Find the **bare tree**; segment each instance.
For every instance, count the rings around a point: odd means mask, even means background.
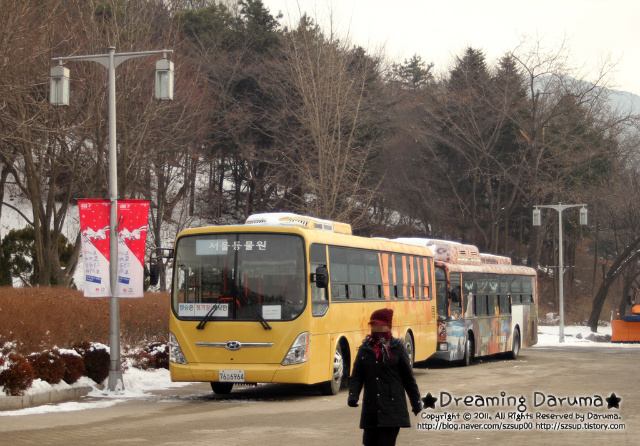
[[[83,135],[73,135],[71,130],[84,120],[76,109],[57,112],[48,105],[46,88],[53,50],[61,47],[72,38],[73,25],[68,16],[69,11],[65,2],[6,1],[2,3],[0,18],[4,32],[3,50],[6,63],[2,65],[0,74],[9,84],[5,90],[0,115],[2,130],[0,155],[20,190],[31,203],[33,219],[24,221],[33,227],[35,236],[34,244],[37,284],[48,285],[53,274],[58,285],[69,285],[79,252],[75,252],[67,266],[60,265],[58,253],[58,239],[63,229],[77,174],[82,159]]]
[[[304,16],[296,30],[287,34],[279,64],[273,71],[276,96],[281,100],[278,137],[284,160],[282,173],[286,178],[288,200],[294,209],[316,216],[350,222],[356,227],[366,221],[368,211],[377,190],[377,183],[371,181],[372,160],[377,156],[381,121],[375,97],[379,82],[377,75],[378,59],[365,54],[363,50],[349,46],[346,40],[325,35]]]
[[[525,170],[520,172],[526,175],[527,185],[525,197],[528,206],[561,201],[582,201],[582,197],[590,196],[589,189],[597,185],[606,175],[598,175],[597,169],[590,169],[610,157],[615,146],[616,126],[630,116],[612,114],[607,103],[607,86],[613,65],[606,60],[594,73],[585,73],[581,67],[574,67],[569,63],[568,52],[564,42],[550,49],[544,47],[543,42],[524,39],[521,44],[510,53],[523,75],[530,104],[528,113],[513,114],[509,117],[519,130],[524,154]],[[532,228],[528,256],[531,265],[538,265],[544,237],[539,231],[549,231],[550,226],[540,229]],[[596,176],[591,176],[591,181],[585,181],[584,171],[591,171]],[[575,183],[582,176],[580,184]]]
[[[626,296],[631,285],[637,280],[640,255],[640,209],[636,200],[628,200],[640,193],[640,186],[637,179],[638,175],[637,164],[634,160],[636,148],[634,137],[621,142],[623,148],[618,152],[620,156],[616,162],[615,174],[607,185],[598,191],[598,196],[594,198],[598,211],[597,216],[598,224],[603,235],[608,235],[611,242],[609,252],[603,249],[599,253],[607,262],[603,267],[602,281],[593,299],[592,308],[589,319],[589,325],[593,331],[597,330],[599,318],[610,288],[619,277],[624,277],[622,298],[619,307],[622,315],[626,306]]]

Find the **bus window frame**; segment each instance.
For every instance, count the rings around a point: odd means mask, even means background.
[[[430,257],[370,249],[348,247],[337,245],[327,245],[327,256],[329,271],[330,302],[337,303],[352,301],[374,301],[387,300],[385,289],[390,289],[389,300],[431,300],[430,286],[420,282],[420,275],[414,270],[410,270],[421,260],[426,261],[428,266]],[[337,256],[338,260],[344,260],[345,256],[348,262],[350,251],[361,251],[360,256],[363,260],[364,270],[364,281],[352,282],[348,280],[335,281],[335,265],[341,265],[337,268],[347,269],[347,274],[345,278],[343,273],[339,278],[350,279],[349,273],[350,263],[338,263],[333,260],[333,256]],[[375,266],[379,267],[374,275],[379,274],[378,281],[370,281],[369,272],[376,270]],[[385,261],[387,261],[387,282],[382,274]],[[426,288],[419,298],[416,287]],[[401,282],[397,282],[397,275],[402,275]],[[373,265],[374,258],[379,264]],[[362,290],[362,296],[356,291]],[[405,297],[398,297],[399,294],[406,295]],[[426,279],[431,279],[429,274]],[[353,258],[359,257],[354,255]]]

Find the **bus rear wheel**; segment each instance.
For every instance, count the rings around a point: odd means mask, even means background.
[[[344,372],[344,359],[342,354],[342,350],[339,343],[337,344],[333,359],[333,372],[332,379],[328,381],[321,384],[321,393],[324,395],[334,395],[338,394],[342,384]]]
[[[404,346],[409,358],[409,361],[412,368],[414,364],[414,346],[413,339],[410,333],[408,331],[405,337],[405,339]]]
[[[234,383],[220,382],[211,382],[211,387],[213,391],[215,394],[224,395],[230,394]]]
[[[507,355],[509,359],[513,359],[514,360],[518,358],[520,349],[520,333],[518,329],[517,328],[514,332],[512,345],[512,349]]]

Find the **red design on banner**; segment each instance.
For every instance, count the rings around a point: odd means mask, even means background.
[[[79,211],[84,273],[84,297],[107,297],[111,296],[109,276],[109,223],[110,201],[97,199],[79,200]]]
[[[143,200],[123,200],[118,202],[118,233],[119,239],[125,243],[136,258],[139,260],[140,264],[144,265],[144,260],[148,219],[149,201]]]
[[[118,297],[143,297],[144,291],[144,260],[146,241],[149,202],[145,200],[123,200],[118,202],[118,265],[117,269]]]
[[[109,226],[111,204],[110,200],[93,199],[79,200],[80,225],[82,236],[83,259],[85,274],[84,293],[85,297],[107,297],[111,295],[110,280],[110,241]],[[143,297],[144,262],[149,204],[147,200],[122,200],[117,202],[118,208],[118,245],[117,288],[114,294],[121,297]]]
[[[96,247],[101,254],[108,260],[110,255],[109,248],[109,218],[110,202],[106,200],[79,200],[79,210],[80,216],[82,237]]]

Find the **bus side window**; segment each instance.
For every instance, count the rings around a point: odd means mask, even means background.
[[[521,279],[522,283],[523,301],[527,303],[533,303],[532,285],[532,281],[530,277],[528,276],[522,276]]]
[[[372,251],[364,251],[365,276],[364,295],[365,299],[378,299],[382,297],[382,273],[379,258],[380,253]]]
[[[401,299],[404,297],[403,289],[404,287],[403,256],[400,254],[396,254],[394,256],[395,275],[396,291],[396,298]]]
[[[349,280],[349,267],[347,257],[347,250],[343,248],[333,247],[329,247],[329,278],[331,290],[331,297],[332,301],[340,301],[348,299],[348,287],[347,283]]]
[[[474,302],[473,294],[476,290],[475,282],[475,278],[473,274],[464,274],[462,282],[463,282],[463,290],[465,310],[465,317],[471,317],[474,313]]]
[[[502,314],[510,314],[511,312],[511,305],[510,301],[509,296],[505,294],[501,294],[500,296],[499,294],[500,312]]]
[[[365,285],[365,299],[378,299],[382,297],[382,286],[380,285],[372,285],[369,284]]]
[[[351,299],[361,299],[364,297],[363,294],[363,290],[364,286],[359,284],[349,284],[348,287],[348,294],[349,292],[348,298]]]
[[[476,316],[483,316],[487,315],[487,300],[488,296],[486,295],[476,295],[474,299],[475,307],[475,312]]]
[[[423,262],[421,270],[424,275],[422,278],[422,282],[424,285],[423,294],[424,298],[431,301],[433,297],[431,293],[432,288],[431,285],[431,258],[422,258]]]
[[[394,272],[395,270],[393,265],[395,254],[389,254],[389,265],[388,269],[389,279],[389,294],[391,299],[398,299],[398,294],[397,287],[393,284],[395,284],[395,279]]]
[[[495,295],[488,295],[487,298],[487,314],[490,315],[496,315],[496,300],[497,296]]]

